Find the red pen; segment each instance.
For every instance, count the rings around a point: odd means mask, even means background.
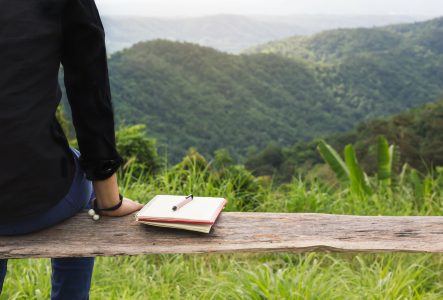
[[[191,194],[189,195],[183,200],[176,205],[172,207],[172,210],[175,211],[179,209],[188,203],[193,200],[193,195]]]

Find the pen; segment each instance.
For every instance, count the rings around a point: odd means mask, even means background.
[[[172,210],[175,211],[182,207],[188,203],[192,200],[193,200],[193,195],[191,194],[187,196],[186,195],[185,199],[180,202],[176,205],[172,207]]]

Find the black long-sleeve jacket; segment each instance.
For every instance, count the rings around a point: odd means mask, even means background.
[[[116,172],[123,161],[115,146],[114,117],[109,83],[104,31],[97,8],[93,0],[0,0],[0,217],[0,221],[16,220],[43,212],[58,203],[67,193],[74,178],[75,166],[72,153],[63,130],[55,117],[56,108],[61,98],[61,91],[58,82],[58,72],[61,64],[63,65],[66,90],[81,154],[80,161],[81,167],[89,180],[97,180],[106,179]]]

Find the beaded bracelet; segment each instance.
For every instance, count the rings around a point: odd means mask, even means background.
[[[100,216],[98,213],[102,211],[112,211],[116,210],[120,208],[123,202],[123,197],[120,193],[119,196],[119,200],[120,200],[118,204],[114,206],[113,207],[100,209],[98,208],[96,198],[94,198],[92,199],[93,205],[93,209],[89,209],[88,213],[95,221],[99,220]]]

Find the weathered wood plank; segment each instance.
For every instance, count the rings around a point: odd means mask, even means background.
[[[85,213],[81,213],[63,223],[38,233],[12,237],[0,237],[0,258],[49,257],[90,256],[107,256],[171,253],[249,252],[297,252],[318,251],[353,252],[443,252],[443,217],[370,217],[339,215],[283,213],[233,213],[223,212],[209,234],[191,232],[174,229],[153,227],[136,223],[133,216],[121,218],[103,218],[96,223]]]

